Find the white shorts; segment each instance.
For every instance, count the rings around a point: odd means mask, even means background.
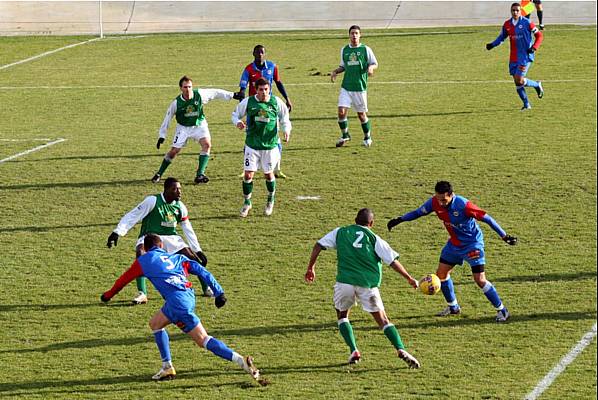
[[[384,307],[380,293],[379,288],[366,288],[343,283],[335,282],[333,300],[336,309],[340,311],[346,311],[356,304],[356,299],[360,302],[364,311],[369,312],[374,312],[383,311]]]
[[[211,139],[210,133],[208,127],[207,121],[203,120],[200,125],[194,126],[183,126],[177,123],[176,126],[175,135],[172,143],[172,147],[177,148],[183,148],[188,140],[191,139],[197,142],[202,138]]]
[[[166,252],[171,253],[175,253],[184,248],[189,247],[182,238],[181,236],[177,235],[159,235],[163,243],[163,247]],[[145,236],[141,236],[136,243],[135,248],[141,244],[143,246]]]
[[[348,91],[341,87],[338,102],[338,106],[346,108],[353,108],[357,112],[368,112],[367,103],[367,91],[360,92],[354,91]]]
[[[275,166],[279,163],[281,154],[278,147],[268,150],[255,150],[245,145],[244,162],[244,170],[256,172],[260,169],[265,173],[272,172]]]

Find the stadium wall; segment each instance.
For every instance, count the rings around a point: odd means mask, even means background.
[[[509,6],[513,1],[249,1],[0,1],[0,35],[47,35],[100,34],[100,13],[103,34],[130,34],[176,32],[203,32],[269,30],[331,29],[345,29],[354,23],[366,28],[394,28],[487,25],[500,25],[509,15]],[[544,1],[545,25],[564,24],[596,24],[596,1]]]

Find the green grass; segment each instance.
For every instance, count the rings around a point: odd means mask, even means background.
[[[82,45],[0,71],[0,139],[24,139],[0,142],[0,160],[44,143],[31,138],[67,138],[66,142],[0,164],[2,274],[0,278],[0,397],[29,398],[281,398],[522,399],[596,322],[596,29],[561,26],[548,30],[529,77],[543,80],[547,96],[540,101],[529,91],[534,110],[523,114],[507,69],[507,45],[487,53],[483,44],[497,37],[498,27],[448,29],[449,34],[434,35],[425,30],[364,31],[363,41],[372,47],[380,63],[368,92],[375,145],[364,150],[356,139],[345,148],[333,148],[339,134],[335,115],[339,85],[328,84],[328,74],[338,63],[339,48],[347,42],[345,32],[150,35],[142,38],[111,38]],[[279,182],[275,213],[269,219],[261,215],[266,193],[263,178],[256,178],[253,212],[247,220],[239,220],[243,135],[229,122],[234,103],[212,101],[206,108],[213,140],[208,186],[192,186],[199,147],[190,143],[167,172],[183,181],[183,198],[209,261],[208,267],[226,289],[229,304],[218,311],[208,299],[198,298],[198,312],[209,332],[243,354],[252,354],[272,385],[259,388],[235,367],[198,348],[174,327],[169,328],[177,380],[156,384],[149,379],[161,362],[146,321],[162,304],[152,287],[148,306],[128,307],[136,288],[131,284],[106,307],[98,297],[132,261],[137,226],[110,251],[104,242],[123,214],[160,187],[149,182],[164,154],[154,148],[158,130],[168,103],[178,94],[178,77],[189,73],[197,86],[210,85],[233,90],[258,41],[281,66],[281,75],[294,104],[292,137],[283,154],[283,169],[291,179]],[[372,207],[378,219],[374,229],[401,253],[401,261],[415,277],[434,271],[447,233],[433,215],[385,232],[386,220],[415,208],[427,199],[439,179],[450,179],[457,191],[487,210],[508,232],[521,238],[519,247],[508,247],[485,224],[488,275],[513,314],[509,324],[495,325],[493,309],[472,281],[469,267],[457,268],[453,275],[464,315],[443,320],[431,316],[445,305],[441,296],[427,297],[414,293],[400,276],[386,269],[382,290],[388,314],[397,325],[409,350],[422,361],[422,370],[408,371],[366,313],[356,308],[351,317],[364,360],[355,367],[344,366],[348,352],[337,331],[331,296],[336,260],[331,251],[321,255],[316,285],[301,282],[313,243],[331,229],[352,222],[358,208]],[[595,340],[541,397],[548,399],[596,399],[596,344]],[[90,37],[0,38],[4,65]],[[357,139],[359,127],[352,112],[349,125]],[[297,201],[299,195],[321,196],[319,201]]]

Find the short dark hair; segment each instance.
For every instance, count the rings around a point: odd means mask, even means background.
[[[263,45],[259,44],[255,46],[253,50],[253,52],[254,52],[261,49],[265,50],[265,47]]]
[[[186,75],[184,75],[184,76],[180,78],[179,83],[179,87],[182,87],[184,82],[187,81],[193,82],[191,81],[193,81],[192,78],[191,78]]]
[[[148,251],[152,248],[158,246],[162,241],[159,235],[152,233],[148,233],[144,238],[144,248],[147,252]]]
[[[355,219],[355,223],[362,226],[366,226],[370,224],[370,222],[372,222],[374,218],[374,214],[372,210],[368,208],[363,208],[359,210]]]
[[[257,80],[254,85],[256,89],[260,86],[266,85],[270,86],[270,82],[266,79],[262,77]]]
[[[521,9],[521,4],[517,2],[513,3],[512,3],[510,7],[511,9],[515,6],[520,7]]]
[[[176,178],[172,177],[169,177],[165,179],[164,184],[164,190],[165,190],[174,184],[179,182]]]
[[[447,193],[451,194],[453,193],[453,189],[451,183],[447,181],[438,181],[435,186],[435,192],[438,193],[442,194],[443,193]]]
[[[361,33],[361,30],[360,26],[356,25],[352,25],[349,29],[349,35],[353,29],[356,29],[360,31]]]

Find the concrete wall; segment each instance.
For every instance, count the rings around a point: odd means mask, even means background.
[[[78,34],[98,34],[100,30],[99,18],[101,5],[104,34],[174,32],[319,29],[344,29],[353,24],[358,24],[365,28],[398,28],[436,26],[499,25],[510,16],[509,7],[512,1],[276,1],[35,1],[0,1],[0,35],[33,34],[67,35]],[[545,25],[560,24],[596,24],[596,1],[544,1]]]

